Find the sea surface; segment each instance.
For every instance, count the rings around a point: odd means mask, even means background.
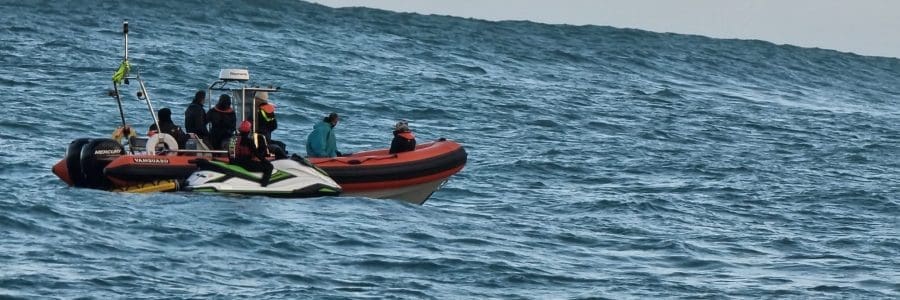
[[[0,0],[0,86],[3,109],[0,119],[0,299],[241,298],[252,299],[357,298],[388,299],[763,299],[767,298],[900,299],[900,60],[745,40],[729,40],[598,26],[551,25],[517,21],[497,22],[356,8],[337,9],[298,1],[24,1]],[[73,138],[107,136],[121,122],[115,100],[107,96],[112,75],[123,56],[122,20],[130,22],[129,60],[145,81],[155,108],[170,107],[177,123],[195,91],[207,87],[224,67],[248,67],[253,83],[281,87],[270,97],[277,106],[279,128],[273,135],[302,155],[305,138],[315,122],[333,110],[344,116],[337,128],[340,150],[352,152],[389,146],[393,123],[407,118],[420,143],[442,137],[462,142],[470,156],[467,166],[421,207],[397,201],[346,197],[287,200],[229,195],[177,193],[127,194],[69,187],[50,172]],[[151,122],[145,103],[136,99],[134,82],[123,91],[126,121],[143,131]]]

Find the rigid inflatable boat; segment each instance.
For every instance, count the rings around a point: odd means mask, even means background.
[[[227,159],[220,157],[207,158],[194,155],[177,155],[125,154],[123,146],[111,139],[77,139],[70,144],[66,157],[54,166],[53,172],[65,182],[73,186],[136,192],[170,191],[183,190],[206,192],[222,192],[283,197],[308,197],[336,195],[342,191],[343,195],[400,200],[421,205],[452,176],[463,168],[467,160],[467,152],[458,142],[443,139],[418,145],[414,151],[391,154],[386,149],[358,152],[350,156],[330,158],[312,158],[308,160],[295,155],[290,159],[272,160],[276,170],[273,174],[270,185],[264,189],[259,189],[259,173],[248,172],[237,166],[227,164]]]

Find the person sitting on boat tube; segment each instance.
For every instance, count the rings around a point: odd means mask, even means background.
[[[405,152],[411,151],[415,150],[416,144],[415,136],[414,135],[409,128],[408,122],[405,120],[401,120],[395,124],[393,133],[394,137],[392,141],[391,146],[389,150],[389,154]]]
[[[268,154],[268,146],[265,137],[258,134],[254,134],[256,139],[250,136],[251,128],[251,122],[245,119],[239,127],[239,135],[236,142],[233,154],[230,158],[230,163],[240,166],[249,171],[254,172],[262,172],[263,174],[259,184],[263,187],[268,185],[274,168],[267,158]]]
[[[315,125],[312,132],[308,135],[306,147],[308,157],[327,157],[346,156],[350,153],[344,154],[337,150],[336,143],[336,137],[334,132],[334,128],[338,123],[340,119],[337,113],[332,112],[321,121]]]
[[[151,124],[148,131],[148,136],[152,136],[160,132],[168,134],[174,138],[178,144],[179,148],[183,148],[189,136],[183,132],[181,128],[175,125],[171,118],[171,110],[168,108],[161,108],[157,114],[157,120],[160,128],[158,129],[156,124]]]

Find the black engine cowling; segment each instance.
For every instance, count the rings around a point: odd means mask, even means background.
[[[74,186],[83,187],[86,185],[84,176],[81,167],[81,159],[80,161],[82,147],[90,141],[90,138],[79,138],[72,141],[67,148],[65,157],[66,165],[69,177],[72,181]]]
[[[112,161],[122,155],[126,154],[124,147],[118,142],[113,139],[91,139],[81,147],[79,159],[81,178],[81,185],[78,180],[73,178],[76,186],[100,189],[106,189],[111,188],[112,184],[103,173],[103,169]],[[70,147],[76,142],[74,140]],[[72,172],[70,166],[70,173]]]

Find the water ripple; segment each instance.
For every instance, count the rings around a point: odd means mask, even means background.
[[[142,0],[102,2],[1,3],[0,86],[8,89],[7,106],[15,109],[0,117],[0,261],[0,298],[278,298],[469,298],[473,299],[786,298],[899,298],[896,270],[900,246],[896,223],[900,212],[899,110],[896,106],[900,61],[755,41],[726,40],[607,27],[554,25],[517,21],[496,22],[355,8],[336,9],[304,2],[282,0],[259,3],[154,2]],[[290,200],[188,193],[125,194],[66,187],[48,171],[75,137],[105,137],[121,122],[116,103],[106,95],[113,69],[121,61],[120,21],[137,10],[142,14],[131,18],[129,59],[147,82],[156,107],[183,110],[196,89],[205,88],[222,67],[249,67],[254,83],[278,85],[279,139],[300,150],[314,120],[334,110],[346,117],[336,129],[341,149],[353,151],[389,145],[391,123],[408,118],[421,142],[444,137],[462,142],[470,155],[468,164],[423,206],[351,197]],[[147,128],[146,105],[134,99],[134,83],[123,88],[126,122]]]

